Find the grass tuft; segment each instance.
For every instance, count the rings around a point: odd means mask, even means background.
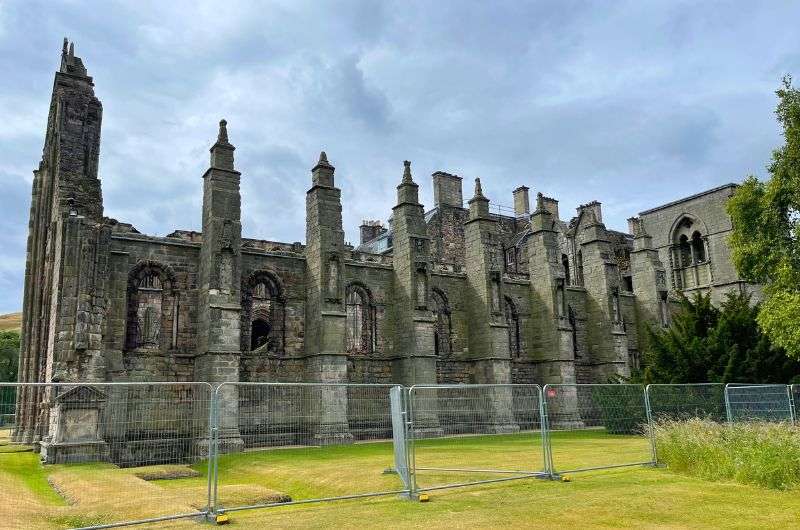
[[[782,490],[794,489],[800,486],[800,428],[778,423],[742,423],[730,425],[699,419],[685,421],[667,421],[656,425],[656,435],[659,459],[672,470],[716,481],[732,480],[741,483]]]

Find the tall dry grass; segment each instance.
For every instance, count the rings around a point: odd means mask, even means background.
[[[728,480],[775,489],[792,489],[800,486],[800,428],[784,423],[742,423],[730,425],[699,419],[685,421],[667,421],[657,424],[655,430],[659,460],[673,470],[713,480]]]

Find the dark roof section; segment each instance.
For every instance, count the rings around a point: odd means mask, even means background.
[[[738,187],[738,184],[732,183],[728,183],[693,195],[670,202],[641,212],[638,214],[641,216],[685,202],[710,194],[729,188],[734,188]]]

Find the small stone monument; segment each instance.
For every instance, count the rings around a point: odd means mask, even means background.
[[[108,444],[104,440],[102,420],[107,398],[104,393],[90,386],[81,385],[70,389],[55,398],[50,410],[50,435],[41,441],[41,458],[44,464],[52,464],[76,462],[110,461]]]

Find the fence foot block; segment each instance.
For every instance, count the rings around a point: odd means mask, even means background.
[[[561,475],[557,473],[552,473],[554,474],[545,474],[536,476],[536,478],[541,480],[556,481],[562,481],[563,479],[562,475]]]
[[[230,517],[226,514],[222,513],[224,514],[216,514],[214,517],[214,521],[216,525],[225,525],[230,523]]]

